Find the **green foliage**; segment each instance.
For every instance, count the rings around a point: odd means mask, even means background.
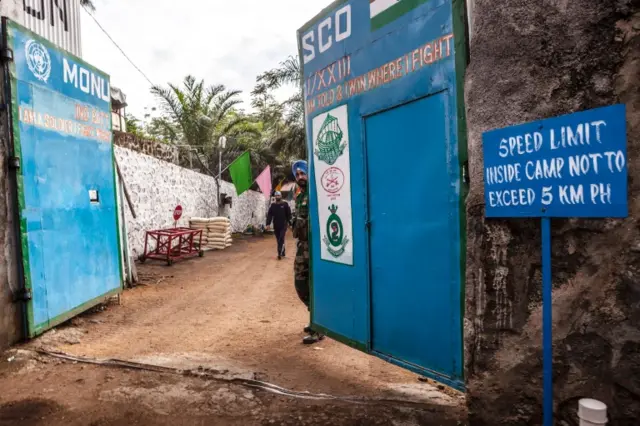
[[[254,112],[246,113],[239,109],[241,91],[228,89],[223,85],[208,85],[192,76],[186,76],[180,85],[154,86],[151,90],[158,101],[160,116],[152,119],[143,127],[134,117],[127,116],[127,126],[130,132],[143,135],[179,146],[182,166],[194,168],[214,176],[218,174],[218,159],[221,151],[223,169],[244,151],[250,150],[253,173],[258,175],[267,165],[271,166],[274,185],[290,175],[290,166],[293,160],[307,157],[306,150],[306,137],[304,125],[304,104],[302,91],[300,87],[300,66],[297,58],[289,57],[277,67],[258,76],[256,86],[252,93],[252,105]],[[298,91],[289,99],[278,103],[272,92],[286,85],[297,87]],[[227,147],[221,150],[218,142],[221,136],[227,137]],[[223,178],[228,179],[228,173],[223,173]]]
[[[263,119],[269,118],[270,131],[264,135],[266,143],[275,154],[277,160],[274,169],[274,181],[279,181],[283,178],[289,176],[290,165],[294,159],[303,159],[307,158],[306,141],[306,134],[304,124],[304,103],[301,82],[301,73],[299,61],[297,57],[290,56],[274,69],[266,71],[258,76],[256,86],[252,92],[254,108],[262,111]],[[285,86],[292,86],[298,89],[295,94],[282,103],[275,102],[272,95],[273,91]]]
[[[139,137],[144,137],[144,132],[143,127],[141,123],[137,118],[130,114],[125,114],[125,124],[127,133],[133,134]]]
[[[80,5],[84,7],[85,7],[91,11],[95,11],[96,8],[92,0],[80,0]]]
[[[225,136],[229,141],[230,149],[223,150],[223,156],[226,160],[230,152],[237,152],[233,148],[239,138],[258,133],[249,124],[251,118],[237,112],[236,108],[241,102],[239,96],[241,92],[237,90],[229,90],[223,85],[206,86],[203,80],[198,80],[192,76],[186,76],[181,85],[168,84],[167,87],[155,86],[151,90],[160,103],[161,116],[152,120],[150,126],[154,133],[181,147],[182,157],[191,164],[195,158],[203,172],[213,175],[217,174],[215,168],[220,150],[218,143],[220,137]]]

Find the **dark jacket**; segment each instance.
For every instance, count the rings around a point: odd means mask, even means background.
[[[280,230],[285,229],[291,220],[291,211],[288,203],[284,201],[276,202],[271,205],[268,212],[267,219],[267,226],[269,226],[273,220],[274,229]]]

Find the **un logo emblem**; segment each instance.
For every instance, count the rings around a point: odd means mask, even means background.
[[[42,44],[37,42],[34,40],[29,40],[25,46],[25,54],[28,67],[37,79],[46,83],[50,77],[51,69],[51,59],[48,51]]]

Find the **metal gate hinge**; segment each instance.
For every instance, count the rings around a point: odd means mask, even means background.
[[[14,60],[14,53],[12,49],[8,48],[3,48],[1,54],[1,60],[4,62],[10,62]]]
[[[26,289],[21,289],[14,297],[14,302],[26,302],[32,300],[32,295],[31,291]]]
[[[468,170],[468,162],[465,162],[462,166],[462,177],[463,183],[468,184],[470,183],[469,175]]]
[[[8,158],[8,162],[9,168],[14,169],[20,169],[20,157],[14,156]]]

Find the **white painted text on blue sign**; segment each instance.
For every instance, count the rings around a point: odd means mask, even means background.
[[[316,49],[321,54],[329,50],[335,43],[343,41],[350,37],[352,32],[351,17],[351,5],[348,4],[339,9],[334,13],[322,20],[318,25],[313,27],[312,30],[304,34],[301,39],[304,65],[308,63],[316,57]]]
[[[532,216],[556,215],[563,216],[563,212],[575,211],[573,215],[580,216],[573,207],[583,207],[585,215],[591,212],[597,216],[606,211],[622,211],[622,206],[626,211],[626,178],[627,174],[626,137],[624,130],[624,117],[610,115],[603,117],[572,117],[565,121],[557,119],[490,132],[484,135],[485,166],[484,170],[485,194],[488,216],[492,213],[498,216],[523,216],[525,212],[533,213],[538,208],[539,213]]]

